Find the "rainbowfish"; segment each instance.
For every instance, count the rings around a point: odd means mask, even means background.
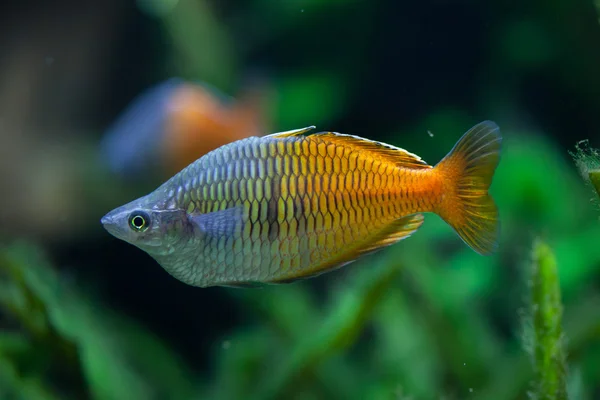
[[[244,89],[238,99],[231,98],[205,83],[192,83],[179,78],[171,78],[146,90],[136,97],[106,132],[100,144],[101,157],[112,171],[124,177],[135,177],[150,173],[170,176],[208,152],[230,142],[259,134],[265,123],[264,83],[254,83]]]
[[[310,133],[314,127],[243,139],[223,146],[201,157],[149,194],[111,211],[100,220],[108,232],[148,253],[171,275],[184,283],[198,287],[221,286],[243,287],[290,282],[315,276],[341,267],[363,256],[407,238],[417,231],[424,221],[423,212],[435,212],[453,228],[466,244],[482,255],[492,254],[498,247],[499,225],[497,208],[488,191],[500,157],[502,139],[498,126],[490,121],[483,121],[467,131],[444,158],[433,168],[416,155],[397,147],[351,135],[329,132]]]

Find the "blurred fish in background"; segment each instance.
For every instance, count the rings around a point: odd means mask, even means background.
[[[121,178],[129,179],[150,175],[163,179],[179,171],[203,155],[225,144],[251,136],[259,136],[266,132],[270,124],[268,116],[268,85],[261,81],[248,84],[240,91],[238,98],[229,97],[208,83],[190,82],[176,76],[148,89],[135,98],[116,120],[103,137],[100,147],[101,157],[113,173],[118,174]]]

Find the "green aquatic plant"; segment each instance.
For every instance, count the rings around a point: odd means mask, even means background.
[[[531,265],[529,323],[526,323],[525,343],[532,358],[534,369],[533,389],[530,393],[531,400],[562,400],[567,398],[566,375],[566,359],[562,326],[562,316],[563,312],[556,259],[552,251],[548,245],[538,239],[533,245],[533,261]]]
[[[595,199],[597,204],[600,199],[600,151],[589,146],[589,140],[583,140],[576,145],[576,152],[570,152],[571,156],[575,159],[576,164],[585,182],[594,189],[597,195]]]
[[[37,400],[59,398],[117,399],[190,398],[197,389],[196,380],[190,378],[189,373],[171,350],[149,331],[122,315],[109,311],[91,296],[76,289],[72,283],[61,279],[40,248],[28,243],[16,243],[0,249],[0,307],[16,322],[19,329],[14,332],[0,329],[0,395],[4,389],[10,398]],[[47,369],[47,365],[60,367],[66,377],[57,376]],[[24,397],[18,394],[33,391]],[[61,385],[56,383],[66,381]]]
[[[316,331],[300,339],[290,353],[288,358],[282,364],[281,368],[269,377],[263,388],[257,392],[257,399],[272,399],[281,398],[281,394],[286,392],[286,388],[294,384],[294,380],[300,377],[313,374],[313,370],[322,362],[354,344],[358,338],[366,323],[371,316],[374,308],[379,304],[385,292],[389,289],[394,277],[399,271],[399,264],[395,262],[384,262],[370,270],[361,271],[349,285],[339,292],[337,298],[333,299],[329,312]]]
[[[493,186],[501,213],[503,238],[498,256],[481,257],[464,247],[442,220],[430,215],[419,234],[404,242],[322,278],[255,290],[219,289],[233,299],[244,318],[228,331],[219,332],[210,345],[212,356],[206,369],[194,371],[172,347],[117,309],[113,310],[87,289],[89,283],[66,280],[38,246],[20,243],[0,249],[0,399],[156,399],[160,398],[233,400],[241,398],[340,399],[379,398],[521,400],[530,396],[545,400],[545,393],[564,393],[565,384],[572,399],[592,400],[600,367],[600,307],[600,292],[590,283],[598,276],[600,224],[594,220],[595,211],[587,206],[589,194],[572,167],[558,156],[562,152],[540,137],[507,135],[507,146]],[[526,287],[515,283],[527,281],[539,284],[529,287],[527,353],[517,333],[522,327],[515,315]],[[536,242],[532,263],[530,232],[543,232],[547,244]],[[203,305],[189,304],[196,318],[203,319]],[[50,370],[62,370],[62,377],[53,376]],[[504,330],[497,328],[498,321],[505,321]]]

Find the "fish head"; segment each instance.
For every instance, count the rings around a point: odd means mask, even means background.
[[[126,204],[111,211],[101,218],[101,222],[105,229],[114,236],[147,252],[152,256],[165,256],[174,253],[177,246],[186,236],[186,232],[191,229],[184,210],[176,209],[164,209],[148,203],[142,199]]]

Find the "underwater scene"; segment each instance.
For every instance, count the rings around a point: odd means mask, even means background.
[[[279,0],[109,0],[93,2],[25,0],[4,2],[0,18],[0,400],[264,400],[377,399],[591,400],[600,398],[600,1],[506,1]]]

